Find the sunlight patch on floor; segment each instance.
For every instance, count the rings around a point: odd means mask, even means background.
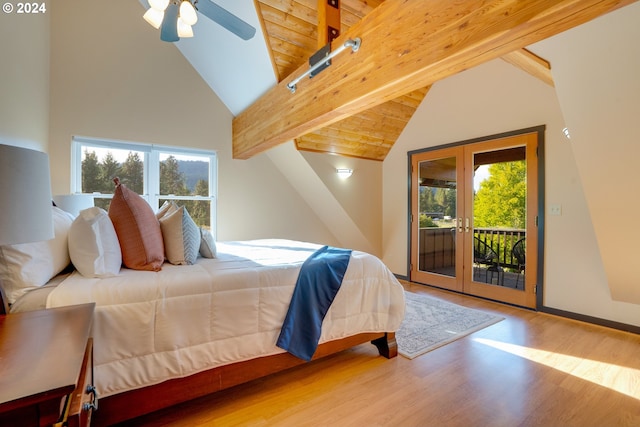
[[[640,370],[609,363],[562,354],[483,338],[473,338],[474,341],[544,365],[595,384],[605,387],[630,397],[640,400]]]

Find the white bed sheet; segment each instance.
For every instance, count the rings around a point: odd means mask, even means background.
[[[52,291],[47,298],[47,307],[96,302],[93,327],[95,384],[101,397],[162,382],[168,379],[187,376],[217,366],[283,352],[275,344],[290,301],[301,264],[320,246],[315,244],[272,239],[238,242],[218,243],[218,259],[201,259],[193,266],[164,264],[160,272],[138,271],[123,268],[118,276],[107,278],[86,278],[75,272]],[[404,292],[402,286],[384,264],[376,257],[363,252],[353,251],[342,285],[323,323],[321,343],[364,332],[396,331],[404,317]]]

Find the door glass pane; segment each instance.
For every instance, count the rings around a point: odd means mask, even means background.
[[[524,272],[525,262],[524,251],[526,232],[526,151],[524,146],[501,150],[474,154],[473,241],[473,281],[508,287],[514,289],[524,290]]]
[[[419,162],[419,194],[418,207],[419,217],[418,248],[419,270],[448,276],[455,277],[456,264],[455,249],[457,184],[456,177],[456,157]]]

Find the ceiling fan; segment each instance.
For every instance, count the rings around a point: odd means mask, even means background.
[[[181,37],[193,37],[193,31],[192,26],[197,22],[198,16],[196,11],[202,14],[244,40],[249,40],[255,35],[256,29],[252,26],[210,0],[148,0],[150,7],[144,15],[144,19],[155,28],[160,30],[160,37],[162,41],[171,42],[179,41]]]

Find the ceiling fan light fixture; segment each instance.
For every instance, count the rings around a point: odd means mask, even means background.
[[[184,21],[181,17],[179,17],[177,22],[177,26],[178,36],[182,38],[189,38],[194,36],[193,30],[191,26],[185,22]]]
[[[146,21],[155,28],[160,30],[160,40],[166,42],[177,42],[183,37],[194,37],[192,26],[197,23],[199,13],[236,35],[244,40],[249,40],[254,37],[257,29],[218,5],[212,0],[147,0],[150,7],[143,16]]]
[[[164,18],[164,11],[161,11],[154,8],[149,8],[143,17],[146,21],[156,29],[159,29],[161,25]]]
[[[180,17],[186,24],[191,26],[196,24],[198,18],[195,9],[189,0],[183,0],[180,5]]]
[[[149,6],[152,8],[162,12],[166,9],[168,5],[170,0],[148,0]]]

